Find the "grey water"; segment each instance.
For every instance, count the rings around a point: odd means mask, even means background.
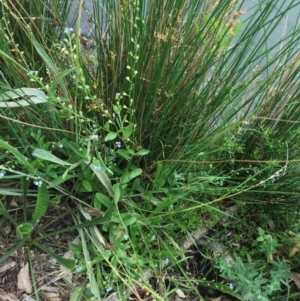
[[[274,0],[275,6],[272,12],[268,17],[268,21],[277,21],[273,19],[275,19],[280,13],[284,13],[287,9],[287,8],[292,7],[284,15],[284,17],[277,25],[275,30],[273,30],[267,40],[268,45],[272,46],[276,44],[295,27],[299,23],[300,9],[300,1],[296,2],[291,0]],[[94,2],[101,6],[104,0],[85,0],[84,2],[83,13],[81,19],[81,34],[88,36],[92,36],[92,32],[93,26],[91,22],[93,14],[93,10]],[[247,10],[247,14],[240,18],[245,22],[245,27],[247,23],[247,19],[250,20],[249,15],[251,16],[252,13],[257,13],[257,8],[263,9],[267,1],[261,0],[242,0],[238,10]],[[70,11],[69,20],[69,26],[74,26],[77,17],[80,0],[72,0]],[[258,36],[257,39],[253,41],[254,44],[258,42],[258,40],[262,38],[262,36]],[[147,0],[150,1],[164,1],[162,0]]]

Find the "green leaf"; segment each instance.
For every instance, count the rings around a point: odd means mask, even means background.
[[[41,159],[55,163],[62,166],[66,165],[70,166],[71,164],[67,162],[60,159],[54,155],[50,152],[42,149],[35,149],[32,154],[32,155]]]
[[[258,227],[258,230],[259,236],[264,236],[265,232],[261,227]]]
[[[45,63],[48,67],[53,73],[54,74],[54,78],[60,74],[58,69],[56,66],[56,65],[51,59],[44,49],[34,37],[33,39],[33,44],[36,50],[44,61]],[[64,94],[64,97],[68,98],[68,90],[66,85],[62,78],[59,80],[59,84]]]
[[[113,185],[114,199],[115,204],[117,204],[119,201],[121,197],[121,184],[119,183],[117,183]]]
[[[22,165],[27,167],[30,171],[35,172],[35,170],[33,166],[29,163],[27,158],[20,153],[17,149],[6,142],[0,139],[0,147],[2,147],[6,149],[14,155],[15,157]]]
[[[32,232],[33,231],[33,227],[32,223],[28,222],[25,222],[21,224],[17,227],[16,231],[17,229],[17,235],[20,240],[25,238],[29,236]]]
[[[137,177],[142,174],[143,170],[139,168],[137,168],[133,170],[130,172],[130,180],[131,180]]]
[[[124,149],[120,149],[116,151],[118,152],[117,153],[122,157],[129,161],[132,157],[128,152],[128,151]]]
[[[124,128],[123,136],[124,140],[128,139],[131,135],[132,134],[134,129],[134,125],[131,123]]]
[[[111,132],[107,134],[105,138],[105,141],[109,141],[113,140],[117,137],[118,133],[115,132]]]
[[[91,168],[94,173],[103,185],[107,190],[109,194],[113,197],[114,195],[111,182],[110,181],[110,180],[104,171],[100,170],[97,170],[99,169],[94,167],[97,165],[93,164],[89,164],[90,162],[86,160],[85,163],[89,165],[90,169]]]
[[[34,224],[42,217],[43,217],[46,212],[48,208],[49,202],[49,193],[46,185],[44,184],[43,184],[39,187],[38,188],[38,193],[37,200],[34,212],[33,218],[33,222]]]
[[[60,198],[61,200],[60,196],[57,196],[55,197],[49,201],[49,204],[59,204],[60,202]]]
[[[52,91],[55,95],[56,93],[56,89],[57,85],[61,83],[62,81],[63,83],[63,78],[64,78],[69,74],[74,71],[76,71],[77,66],[75,66],[71,68],[64,71],[57,75],[53,81],[50,86],[50,91]]]
[[[155,205],[157,205],[161,203],[162,203],[162,201],[152,195],[152,193],[148,191],[148,192],[143,193],[141,196],[143,199],[148,201]]]
[[[100,203],[104,205],[108,208],[114,207],[113,206],[113,202],[105,195],[101,193],[96,193],[95,195],[95,199],[100,202]]]
[[[46,95],[43,91],[33,88],[19,88],[21,89],[16,89],[9,91],[0,94],[0,107],[8,107],[12,108],[17,107],[23,107],[28,106],[34,104],[44,103],[48,101],[46,97]],[[25,97],[27,99],[20,99],[18,98],[23,98]],[[13,101],[8,101],[11,100]]]
[[[92,186],[89,181],[85,180],[83,180],[82,183],[83,187],[85,188],[87,192],[91,192],[92,190]]]
[[[53,252],[49,249],[47,248],[43,245],[36,242],[32,243],[37,247],[39,248],[51,256],[55,259],[56,259],[58,263],[59,263],[66,268],[71,270],[75,268],[75,260],[71,259],[69,259],[58,256]]]
[[[125,226],[129,226],[133,224],[137,221],[137,218],[135,217],[133,217],[129,219],[123,221]]]
[[[143,149],[139,151],[134,154],[134,156],[142,156],[146,155],[150,153],[150,150]]]

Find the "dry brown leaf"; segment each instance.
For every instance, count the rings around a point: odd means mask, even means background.
[[[23,294],[22,299],[22,301],[35,301],[35,299],[30,296],[26,294]]]
[[[2,292],[0,290],[0,301],[18,301],[18,300],[15,295],[11,294],[12,293],[8,293]]]
[[[0,264],[0,274],[6,271],[7,270],[11,269],[15,266],[16,266],[17,263],[11,258],[8,258],[8,259],[3,262],[5,263]]]
[[[18,274],[18,288],[20,291],[24,291],[28,294],[31,294],[32,292],[32,287],[30,279],[29,270],[29,265],[27,262],[24,267],[20,269],[19,273]]]
[[[120,301],[120,299],[118,297],[117,293],[114,293],[110,295],[104,300],[107,301]]]
[[[64,266],[60,266],[60,270],[62,274],[62,276],[68,283],[72,284],[72,275],[73,277],[72,271],[71,271],[65,267]],[[72,250],[70,250],[66,252],[63,257],[69,259],[74,259],[74,251]],[[79,244],[80,240],[78,235],[72,242],[72,244]]]
[[[290,279],[294,281],[298,288],[300,288],[300,274],[299,274],[295,272],[290,272]]]
[[[184,299],[185,297],[186,299],[186,296],[182,290],[178,289],[176,291],[177,296]]]
[[[51,292],[47,292],[43,291],[42,294],[44,298],[48,301],[60,301],[63,299],[61,299],[59,294],[57,293]]]
[[[291,257],[295,255],[299,250],[296,246],[292,248],[289,254],[289,257]]]

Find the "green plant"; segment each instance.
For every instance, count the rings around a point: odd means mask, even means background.
[[[299,84],[297,78],[299,59],[295,46],[299,41],[299,29],[296,27],[286,35],[282,49],[273,57],[269,56],[275,47],[269,48],[262,38],[253,46],[252,41],[263,31],[266,39],[276,25],[297,1],[290,4],[271,21],[267,21],[277,1],[267,1],[264,7],[258,6],[247,22],[239,20],[243,13],[235,10],[238,1],[203,2],[194,0],[162,1],[105,1],[101,7],[95,1],[93,18],[96,49],[87,52],[80,44],[79,27],[74,33],[65,27],[69,2],[65,1],[61,8],[56,0],[46,6],[40,0],[36,3],[17,1],[21,15],[9,11],[11,0],[1,1],[3,12],[0,27],[0,50],[0,130],[2,194],[13,196],[16,187],[25,200],[21,213],[12,217],[10,205],[1,205],[1,215],[13,224],[19,235],[15,245],[0,261],[22,246],[35,247],[53,256],[48,247],[42,244],[43,239],[75,229],[80,235],[80,246],[71,246],[76,253],[74,259],[64,261],[57,256],[59,262],[72,268],[76,261],[77,271],[86,274],[90,280],[83,295],[87,298],[101,298],[111,286],[120,294],[128,294],[141,283],[159,300],[166,300],[168,292],[159,295],[143,276],[148,269],[158,273],[166,267],[165,261],[173,261],[173,267],[180,269],[180,261],[187,259],[181,247],[184,233],[211,226],[223,218],[225,202],[275,204],[293,206],[299,193],[297,186],[299,176],[297,171],[299,130],[297,121]],[[261,267],[275,281],[274,288],[251,263],[246,267],[250,278],[245,277],[244,282],[252,282],[251,294],[263,284],[262,297],[278,290],[278,283],[284,279],[285,263],[272,261],[271,273],[266,266]],[[51,204],[68,208],[67,216],[72,219],[73,225],[39,236],[44,227],[37,223],[51,208]],[[258,243],[270,257],[276,246],[274,236],[261,234]],[[230,277],[236,279],[243,262],[237,261],[239,265]],[[48,10],[51,17],[43,22],[40,17]],[[248,298],[246,287],[241,292]],[[227,265],[223,272],[229,277]],[[277,60],[285,63],[278,66]]]

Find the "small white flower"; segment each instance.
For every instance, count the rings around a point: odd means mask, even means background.
[[[35,70],[31,70],[26,73],[26,74],[28,77],[37,75],[38,73],[39,72]]]
[[[117,92],[115,95],[116,99],[119,99],[121,95],[121,93]]]
[[[121,148],[122,145],[120,141],[116,141],[118,142],[115,142],[116,146],[119,148]]]
[[[170,261],[169,258],[166,258],[164,262],[166,266],[167,265],[171,262]]]
[[[65,28],[63,32],[63,34],[69,34],[73,32],[74,31],[73,28]]]
[[[101,166],[97,165],[95,165],[94,168],[95,171],[100,171],[101,170]]]
[[[229,287],[232,291],[234,288],[233,283],[229,283]]]
[[[81,266],[77,266],[75,269],[77,273],[81,273],[83,271],[83,267]]]
[[[63,148],[63,144],[61,143],[59,143],[58,146],[59,148]]]
[[[223,180],[220,180],[220,185],[223,186],[224,184]]]
[[[38,180],[34,181],[34,184],[39,187],[43,186],[42,185],[42,181],[41,180]]]
[[[113,289],[110,285],[109,287],[108,287],[105,289],[107,293],[111,292]]]
[[[5,175],[5,171],[1,171],[0,174],[0,179],[4,177]]]
[[[128,240],[129,239],[129,235],[125,233],[123,236],[123,238],[124,240]]]
[[[169,209],[171,212],[174,208],[174,205],[172,203],[169,207]]]

